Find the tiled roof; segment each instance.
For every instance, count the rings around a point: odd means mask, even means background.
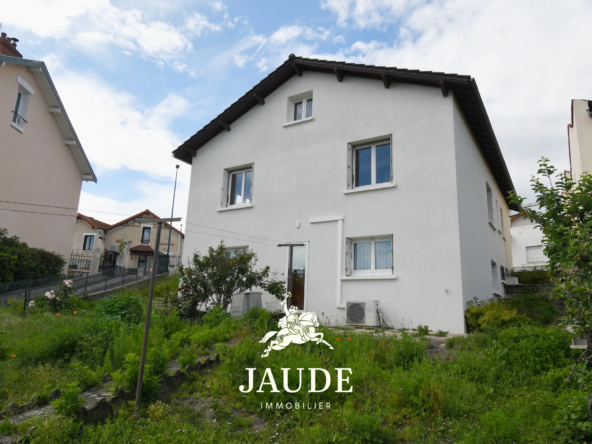
[[[141,253],[152,253],[153,255],[154,251],[153,248],[149,245],[137,245],[137,246],[130,248],[130,252]]]
[[[91,227],[95,229],[100,228],[105,230],[109,229],[110,225],[91,217],[78,213],[76,218],[79,218],[83,220],[88,223]]]
[[[148,215],[154,217],[155,219],[159,219],[159,217],[148,209],[146,209],[146,210],[114,224],[109,227],[109,229],[112,229],[117,227],[142,216]],[[184,239],[184,234],[173,226],[172,229],[174,231],[181,235]],[[166,222],[162,225],[168,229],[170,225]]]
[[[260,103],[294,75],[302,75],[306,70],[334,75],[340,82],[344,77],[353,76],[382,81],[386,89],[393,83],[406,83],[441,89],[444,96],[451,90],[499,187],[506,199],[510,191],[514,191],[513,184],[475,81],[472,76],[378,66],[295,57],[292,53],[287,60],[210,122],[173,151],[174,157],[191,165],[196,152],[221,132],[229,130],[231,125],[252,108]],[[517,205],[509,204],[510,208],[519,211]]]

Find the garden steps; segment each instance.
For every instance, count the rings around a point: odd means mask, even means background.
[[[119,390],[113,395],[113,383],[104,378],[101,386],[82,391],[81,395],[84,399],[83,406],[77,416],[79,420],[97,422],[105,420],[112,415],[114,408],[126,401],[131,401],[135,399],[135,392]],[[218,353],[209,356],[197,358],[195,365],[186,365],[185,371],[180,370],[178,360],[172,360],[161,380],[161,391],[173,391],[180,386],[189,372],[199,371],[217,366],[221,362]],[[33,417],[50,416],[56,413],[55,409],[49,404],[32,408],[32,402],[15,407],[16,414],[11,416],[11,412],[0,412],[0,420],[5,417],[14,424],[19,424]],[[0,444],[4,444],[9,437],[0,438]],[[54,397],[59,399],[61,393]]]

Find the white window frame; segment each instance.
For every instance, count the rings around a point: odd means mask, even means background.
[[[493,228],[495,229],[494,224],[494,218],[493,197],[493,193],[491,188],[487,182],[486,181],[487,202],[488,217],[488,221]]]
[[[233,258],[232,254],[234,253],[236,257],[237,254],[243,254],[247,253],[249,250],[248,244],[247,246],[243,246],[229,247],[225,249],[225,256],[228,257]]]
[[[502,235],[505,234],[505,228],[504,219],[503,210],[500,206],[499,210],[500,214],[500,230]]]
[[[394,256],[393,252],[394,248],[394,244],[393,235],[383,235],[379,236],[350,238],[346,238],[346,259],[345,263],[346,267],[346,276],[377,275],[394,274]],[[359,243],[367,243],[371,242],[371,268],[368,270],[354,270],[354,244]],[[376,251],[375,244],[382,241],[391,241],[391,269],[375,269]]]
[[[226,197],[226,207],[230,207],[246,205],[252,205],[253,197],[253,185],[254,179],[253,166],[243,169],[229,170],[228,173]],[[243,202],[231,204],[230,201],[232,177],[237,174],[243,173],[244,174],[242,182],[241,195],[244,200],[245,192],[246,176],[245,172],[251,172],[251,190],[249,202]]]
[[[348,144],[348,189],[359,190],[367,188],[377,188],[392,185],[393,181],[393,148],[392,137],[389,136],[375,139],[365,143]],[[356,178],[355,174],[356,168],[356,151],[367,148],[371,148],[371,183],[367,185],[356,186]],[[376,146],[388,144],[390,145],[390,180],[386,182],[376,184]]]
[[[94,247],[94,243],[96,240],[96,233],[83,233],[83,239],[82,251],[93,251]],[[87,236],[92,236],[93,238],[93,247],[89,249],[85,249],[85,240]]]
[[[20,123],[22,118],[22,123],[27,123],[26,118],[30,96],[34,95],[35,91],[24,79],[17,75],[18,88],[14,108],[11,114],[11,126],[24,133],[24,125]]]
[[[294,124],[302,122],[309,121],[314,119],[314,101],[313,90],[295,95],[288,98],[288,112],[286,121],[288,122],[286,125]],[[297,103],[302,103],[302,116],[299,120],[295,118],[295,112]],[[308,100],[312,100],[312,111],[310,116],[306,116],[307,104]]]

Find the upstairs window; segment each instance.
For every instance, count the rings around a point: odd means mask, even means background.
[[[502,234],[504,234],[504,220],[503,211],[501,207],[500,210],[500,229]]]
[[[308,91],[303,93],[292,96],[288,98],[288,103],[287,126],[302,121],[313,120],[313,91]]]
[[[23,133],[25,123],[27,123],[26,118],[30,96],[34,95],[34,90],[25,80],[18,76],[17,81],[19,85],[18,87],[14,109],[12,111],[11,125]]]
[[[244,204],[250,204],[252,195],[252,168],[231,172],[229,174],[228,193],[227,206],[230,206]]]
[[[94,241],[95,235],[91,234],[87,235],[84,235],[83,246],[83,250],[92,250],[94,245]]]
[[[150,243],[151,227],[142,227],[142,231],[141,242],[143,244],[148,244]]]
[[[493,223],[494,214],[493,211],[493,198],[492,191],[489,185],[486,183],[487,200],[488,212],[488,220]]]
[[[493,288],[498,288],[498,272],[497,265],[492,259],[491,263],[492,283]]]
[[[389,140],[384,142],[371,144],[353,148],[353,180],[354,188],[359,187],[388,183],[392,181],[392,161],[391,144]]]

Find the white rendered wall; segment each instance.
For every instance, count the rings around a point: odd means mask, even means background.
[[[501,281],[500,264],[508,268],[512,268],[509,210],[508,206],[469,129],[458,107],[454,106],[454,125],[455,131],[460,229],[461,234],[460,238],[463,288],[463,310],[466,303],[475,297],[481,300],[491,298],[494,293],[503,295],[504,290]],[[493,227],[489,222],[486,182],[492,190],[493,202]],[[493,284],[491,261],[497,264],[497,283]],[[503,213],[503,233],[500,212],[500,207]]]
[[[511,230],[512,234],[512,247],[513,265],[515,268],[540,266],[548,262],[548,259],[540,263],[530,263],[527,261],[526,250],[527,247],[542,245],[543,234],[540,228],[536,227],[532,221],[525,219],[523,215],[519,215],[512,220],[512,226]]]
[[[592,119],[587,114],[588,104],[588,100],[572,100],[572,124],[568,126],[568,133],[570,152],[570,158],[572,173],[572,178],[577,181],[583,172],[592,173]]]
[[[452,96],[444,98],[439,89],[394,83],[388,90],[378,81],[347,77],[340,83],[331,75],[305,72],[302,77],[294,77],[265,99],[265,106],[258,105],[233,124],[231,132],[223,132],[199,150],[193,162],[187,218],[185,264],[195,250],[203,252],[223,240],[228,247],[247,245],[258,253],[260,266],[268,265],[280,274],[286,272],[286,248],[276,247],[278,243],[302,241],[309,245],[305,310],[318,312],[324,319],[334,323],[344,323],[344,308],[338,308],[337,300],[378,300],[387,320],[394,326],[428,325],[433,329],[464,332],[464,306],[458,202],[455,136],[454,102]],[[343,235],[339,241],[343,251],[346,237],[394,235],[394,272],[399,279],[355,280],[344,276],[343,254],[338,256],[338,221],[310,224],[311,218],[343,216]],[[347,195],[347,143],[389,134],[393,137],[393,177],[396,187]],[[253,207],[220,212],[223,169],[254,163]],[[314,93],[314,120],[284,128],[288,97],[310,90]],[[279,307],[270,296],[264,296],[264,306]],[[258,237],[254,238],[217,231],[215,228]],[[480,156],[468,161],[470,166],[482,162]]]

